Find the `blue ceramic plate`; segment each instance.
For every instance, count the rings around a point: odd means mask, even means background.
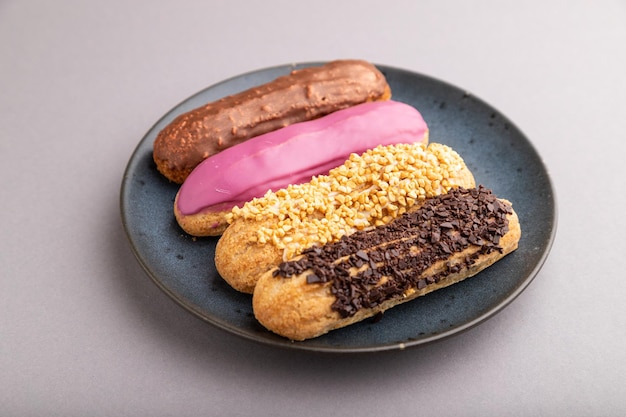
[[[387,311],[380,321],[368,320],[308,341],[294,343],[267,331],[254,319],[250,296],[233,291],[217,274],[213,260],[217,238],[191,238],[179,228],[173,215],[173,203],[178,187],[159,174],[152,159],[152,145],[157,133],[178,115],[208,102],[272,80],[296,68],[318,63],[274,67],[240,75],[205,89],[176,106],[152,127],[138,145],[129,162],[122,182],[121,195],[122,220],[135,255],[151,279],[168,295],[194,315],[218,327],[250,340],[284,348],[328,352],[360,352],[399,349],[425,344],[455,335],[484,321],[503,309],[525,289],[537,274],[549,253],[556,231],[556,206],[551,181],[539,155],[524,134],[500,112],[467,91],[424,75],[380,65],[392,89],[393,99],[410,104],[420,111],[430,127],[430,141],[449,145],[459,152],[479,183],[491,188],[497,196],[511,200],[521,221],[522,235],[518,250],[474,277]]]

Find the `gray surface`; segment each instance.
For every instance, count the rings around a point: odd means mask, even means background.
[[[626,4],[609,0],[597,2],[483,2],[480,6],[462,2],[372,2],[318,2],[305,6],[290,2],[152,2],[0,1],[0,172],[5,179],[0,194],[4,210],[0,226],[0,416],[207,415],[324,415],[340,407],[356,415],[586,415],[625,415],[626,285],[622,268],[626,172],[622,160],[624,150]],[[338,357],[277,349],[245,341],[196,319],[160,291],[145,274],[132,254],[121,226],[118,201],[122,173],[135,146],[152,124],[174,105],[204,87],[237,74],[276,64],[355,57],[431,75],[469,90],[507,115],[532,141],[550,170],[559,203],[559,230],[550,258],[529,288],[503,312],[472,330],[438,343],[407,351]]]

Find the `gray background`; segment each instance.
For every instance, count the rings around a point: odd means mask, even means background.
[[[623,159],[626,106],[626,3],[622,1],[314,1],[106,1],[0,1],[0,200],[0,415],[5,416],[276,416],[344,414],[367,416],[625,415],[626,335],[626,281],[622,265],[626,176]],[[171,301],[146,276],[132,254],[120,223],[119,196],[122,173],[134,148],[153,123],[178,102],[215,82],[255,69],[287,63],[352,57],[420,72],[460,86],[498,108],[526,133],[543,157],[553,179],[559,206],[559,229],[551,255],[532,285],[508,308],[470,332],[421,348],[368,355],[331,356],[276,349],[246,341],[200,321]]]

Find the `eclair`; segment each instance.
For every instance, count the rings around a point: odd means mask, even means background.
[[[270,331],[296,341],[313,338],[383,312],[392,307],[456,283],[480,272],[516,249],[521,235],[519,220],[510,202],[495,197],[491,191],[481,186],[473,189],[455,188],[445,194],[429,198],[415,211],[406,213],[387,224],[341,238],[338,242],[308,248],[297,258],[280,264],[260,277],[254,291],[253,310],[258,321]]]
[[[359,60],[337,60],[323,65],[299,69],[265,84],[220,99],[179,115],[156,136],[153,148],[153,158],[159,171],[171,181],[181,184],[197,165],[206,158],[251,138],[292,124],[317,118],[341,109],[365,102],[384,100],[391,98],[391,91],[383,74],[372,64]]]
[[[329,171],[328,175],[315,176],[309,182],[266,193],[263,197],[254,199],[239,207],[235,207],[227,217],[229,225],[216,245],[215,265],[222,278],[238,291],[252,293],[259,277],[283,261],[300,254],[303,249],[336,241],[357,231],[388,223],[405,212],[416,209],[428,198],[444,193],[457,186],[475,187],[474,177],[459,154],[449,147],[438,143],[424,143],[378,146],[361,154],[352,154],[345,163]]]
[[[182,229],[194,236],[219,236],[227,226],[226,216],[234,206],[242,206],[245,202],[264,195],[269,189],[278,190],[290,185],[310,181],[313,176],[327,174],[329,170],[343,164],[353,152],[360,154],[376,146],[403,143],[428,143],[428,128],[420,113],[412,106],[391,100],[361,104],[337,111],[317,119],[294,124],[253,138],[210,157],[199,164],[186,179],[177,194],[174,205],[175,216]]]

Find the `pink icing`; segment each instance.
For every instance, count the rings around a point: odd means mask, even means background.
[[[410,143],[423,141],[428,128],[421,115],[416,109],[404,103],[390,100],[366,103],[344,109],[315,120],[294,124],[272,132],[258,136],[207,158],[192,171],[179,190],[176,206],[182,215],[191,215],[206,211],[223,211],[265,194],[269,190],[277,190],[291,184],[296,184],[308,181],[315,175],[325,174],[331,169],[344,163],[351,153],[362,153],[379,145],[390,145],[398,143]]]

